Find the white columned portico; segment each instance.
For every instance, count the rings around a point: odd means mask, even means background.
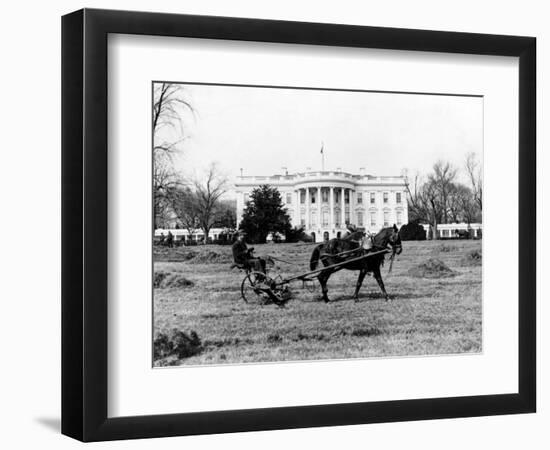
[[[310,201],[309,188],[305,187],[305,195],[306,215],[305,222],[306,226],[306,230],[310,228]]]
[[[356,225],[355,212],[355,191],[352,189],[350,189],[350,201],[349,205],[350,213],[350,223]]]
[[[331,185],[330,190],[329,206],[330,208],[330,221],[329,225],[331,230],[335,229],[334,216],[334,189]]]
[[[319,185],[317,188],[317,218],[318,222],[317,224],[320,229],[323,226],[322,217],[322,205],[321,188]]]
[[[293,191],[294,197],[294,203],[295,201],[294,210],[294,220],[293,218],[294,226],[296,227],[300,226],[300,201],[299,203],[300,197],[300,191],[298,190]]]
[[[341,203],[341,217],[340,226],[341,228],[345,228],[345,189],[343,188],[341,188],[340,205]]]

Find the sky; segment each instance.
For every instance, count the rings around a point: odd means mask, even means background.
[[[195,108],[195,115],[187,114],[181,116],[186,137],[181,147],[182,151],[175,163],[177,169],[188,175],[199,173],[212,162],[217,162],[220,168],[231,181],[243,171],[243,175],[270,175],[283,172],[285,166],[289,173],[321,169],[320,146],[324,146],[325,170],[340,169],[357,174],[360,167],[365,167],[365,173],[377,176],[402,174],[405,168],[410,176],[416,173],[427,175],[436,161],[440,159],[451,162],[460,169],[459,176],[466,183],[464,164],[467,153],[474,152],[482,162],[483,132],[483,98],[476,97],[370,92],[356,92],[278,88],[201,85],[184,84],[185,99]]]

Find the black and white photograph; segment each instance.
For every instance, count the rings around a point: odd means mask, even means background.
[[[151,90],[152,130],[153,367],[210,365],[473,354],[483,353],[482,247],[483,243],[483,96],[457,93],[393,92],[272,86],[205,84],[181,81],[153,81]]]
[[[550,107],[550,29],[544,1],[443,3],[435,0],[369,2],[211,0],[207,2],[126,0],[37,2],[6,2],[2,14],[3,148],[3,283],[1,448],[71,450],[83,447],[127,449],[260,450],[365,448],[388,450],[548,449],[550,391],[542,385],[550,375],[548,292],[550,199],[550,151],[541,151],[550,138],[544,114]]]

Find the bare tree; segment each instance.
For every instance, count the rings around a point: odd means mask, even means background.
[[[152,122],[154,141],[153,153],[172,153],[177,150],[177,146],[185,137],[185,132],[182,118],[187,111],[194,115],[195,111],[191,105],[185,98],[185,92],[183,86],[179,84],[169,83],[155,83],[154,88],[154,96],[152,116]],[[171,129],[179,138],[175,140],[171,140],[167,142],[163,135],[169,133],[163,133],[162,130],[167,128]]]
[[[465,164],[466,168],[470,181],[474,199],[478,206],[480,211],[482,211],[482,193],[483,188],[482,177],[482,169],[478,161],[475,153],[469,153],[466,158],[466,162]]]
[[[219,171],[217,164],[212,163],[207,170],[204,178],[196,178],[194,182],[194,187],[196,198],[196,203],[199,227],[203,230],[205,238],[205,244],[208,240],[209,232],[215,220],[217,210],[221,196],[227,192],[228,179]]]
[[[411,185],[408,181],[406,185],[408,194],[408,206],[410,221],[424,222],[430,224],[433,229],[433,239],[437,238],[437,224],[441,222],[442,212],[440,197],[436,184],[430,177],[427,181],[423,181],[419,174],[416,174]]]
[[[438,223],[441,223],[443,206],[438,188],[436,184],[433,180],[429,179],[423,186],[421,195],[422,201],[425,206],[427,216],[432,227],[433,233],[432,238],[435,239],[439,238],[437,230]]]
[[[407,182],[408,202],[409,213],[412,220],[422,221],[430,224],[433,229],[433,237],[437,239],[437,225],[440,223],[447,223],[449,216],[449,198],[454,187],[453,182],[456,176],[457,171],[449,162],[437,161],[433,167],[433,171],[424,182],[417,173],[411,183]]]
[[[186,137],[184,131],[182,118],[186,112],[194,113],[192,106],[184,98],[185,93],[182,85],[170,83],[155,83],[153,90],[152,124],[153,136],[153,210],[156,228],[164,219],[171,203],[169,196],[181,183],[180,177],[174,170],[172,157],[181,150],[180,145]]]
[[[409,219],[411,222],[418,221],[422,221],[429,222],[429,220],[423,199],[422,194],[423,181],[418,171],[412,179],[412,180],[405,174],[405,181],[408,197],[408,207]]]
[[[177,188],[171,196],[171,206],[179,221],[182,225],[184,229],[186,229],[190,237],[192,237],[194,233],[199,227],[199,212],[197,204],[197,195],[188,187],[183,188]]]
[[[163,222],[170,210],[173,195],[176,189],[183,185],[181,178],[174,170],[171,159],[166,155],[159,155],[154,159],[153,170],[153,203],[155,224],[155,228],[161,227],[161,222]]]
[[[457,173],[457,169],[450,163],[439,160],[433,165],[433,173],[429,177],[429,183],[432,184],[439,196],[439,202],[441,209],[440,215],[442,216],[443,223],[448,223],[449,203],[449,195],[453,188],[453,183]]]
[[[451,189],[448,201],[449,217],[454,222],[465,222],[469,224],[475,222],[479,214],[479,209],[474,199],[473,193],[469,187],[459,183],[455,183]]]

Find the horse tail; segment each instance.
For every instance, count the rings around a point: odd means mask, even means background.
[[[317,267],[320,256],[321,249],[324,245],[320,245],[315,247],[312,253],[310,260],[310,270],[315,270]]]

